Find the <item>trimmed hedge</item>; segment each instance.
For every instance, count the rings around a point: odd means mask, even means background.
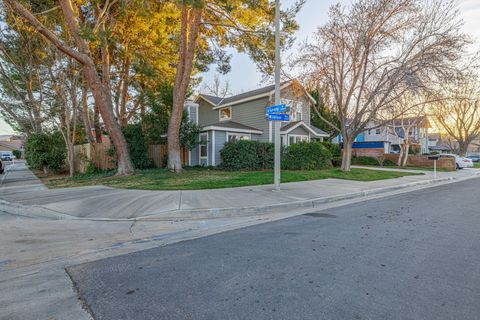
[[[221,168],[228,170],[253,170],[272,169],[274,165],[274,144],[255,141],[238,141],[236,142],[228,142],[220,152],[222,161]],[[285,170],[315,170],[332,167],[332,154],[322,142],[301,142],[282,149],[282,168]]]
[[[221,167],[227,170],[252,170],[269,169],[273,168],[274,160],[274,145],[271,143],[266,143],[254,141],[241,140],[243,141],[227,142],[224,147],[220,152],[222,162]]]
[[[282,161],[282,168],[286,170],[316,170],[332,167],[332,154],[322,142],[301,142],[290,146],[285,150]]]
[[[359,157],[352,157],[351,162],[351,164],[356,165],[379,166],[380,165],[379,161],[376,158],[372,157],[365,156],[361,156]]]

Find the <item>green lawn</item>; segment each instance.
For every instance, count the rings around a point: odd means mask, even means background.
[[[111,172],[89,175],[79,175],[72,178],[66,177],[40,177],[49,188],[60,188],[99,185],[104,185],[118,188],[150,190],[187,190],[212,189],[273,184],[273,171],[235,171],[235,172],[194,168],[196,169],[185,169],[183,173],[175,174],[163,169],[140,170],[135,175],[118,177]],[[354,169],[350,172],[344,172],[336,168],[312,171],[282,171],[282,182],[294,182],[332,178],[362,181],[370,181],[388,179],[421,174],[419,173],[379,171],[363,169]]]
[[[480,162],[475,162],[474,165],[475,168],[480,168]]]

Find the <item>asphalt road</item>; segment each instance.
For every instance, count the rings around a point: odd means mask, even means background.
[[[388,198],[364,202],[237,230],[202,238],[71,267],[68,270],[84,303],[96,319],[165,319],[203,319],[207,320],[244,319],[353,319],[433,319],[480,319],[480,179],[474,179]]]

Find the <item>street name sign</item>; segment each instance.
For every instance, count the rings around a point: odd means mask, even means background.
[[[282,113],[286,113],[290,111],[290,107],[289,106],[285,104],[280,104],[282,105],[278,105],[267,107],[266,112],[267,110],[267,115],[270,114]]]
[[[289,114],[267,114],[267,119],[270,121],[282,121],[286,122],[290,121],[290,117]]]

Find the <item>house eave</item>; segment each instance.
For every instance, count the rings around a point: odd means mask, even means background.
[[[279,133],[284,134],[288,134],[297,128],[301,126],[303,127],[312,134],[317,137],[329,137],[329,135],[327,134],[323,134],[315,132],[313,129],[304,122],[302,121],[301,121],[295,125],[287,130],[282,132],[282,131]]]
[[[212,126],[207,126],[201,129],[202,132],[209,131],[218,131],[231,132],[240,133],[259,134],[263,134],[263,131],[258,130],[254,130],[237,128],[226,127]]]

